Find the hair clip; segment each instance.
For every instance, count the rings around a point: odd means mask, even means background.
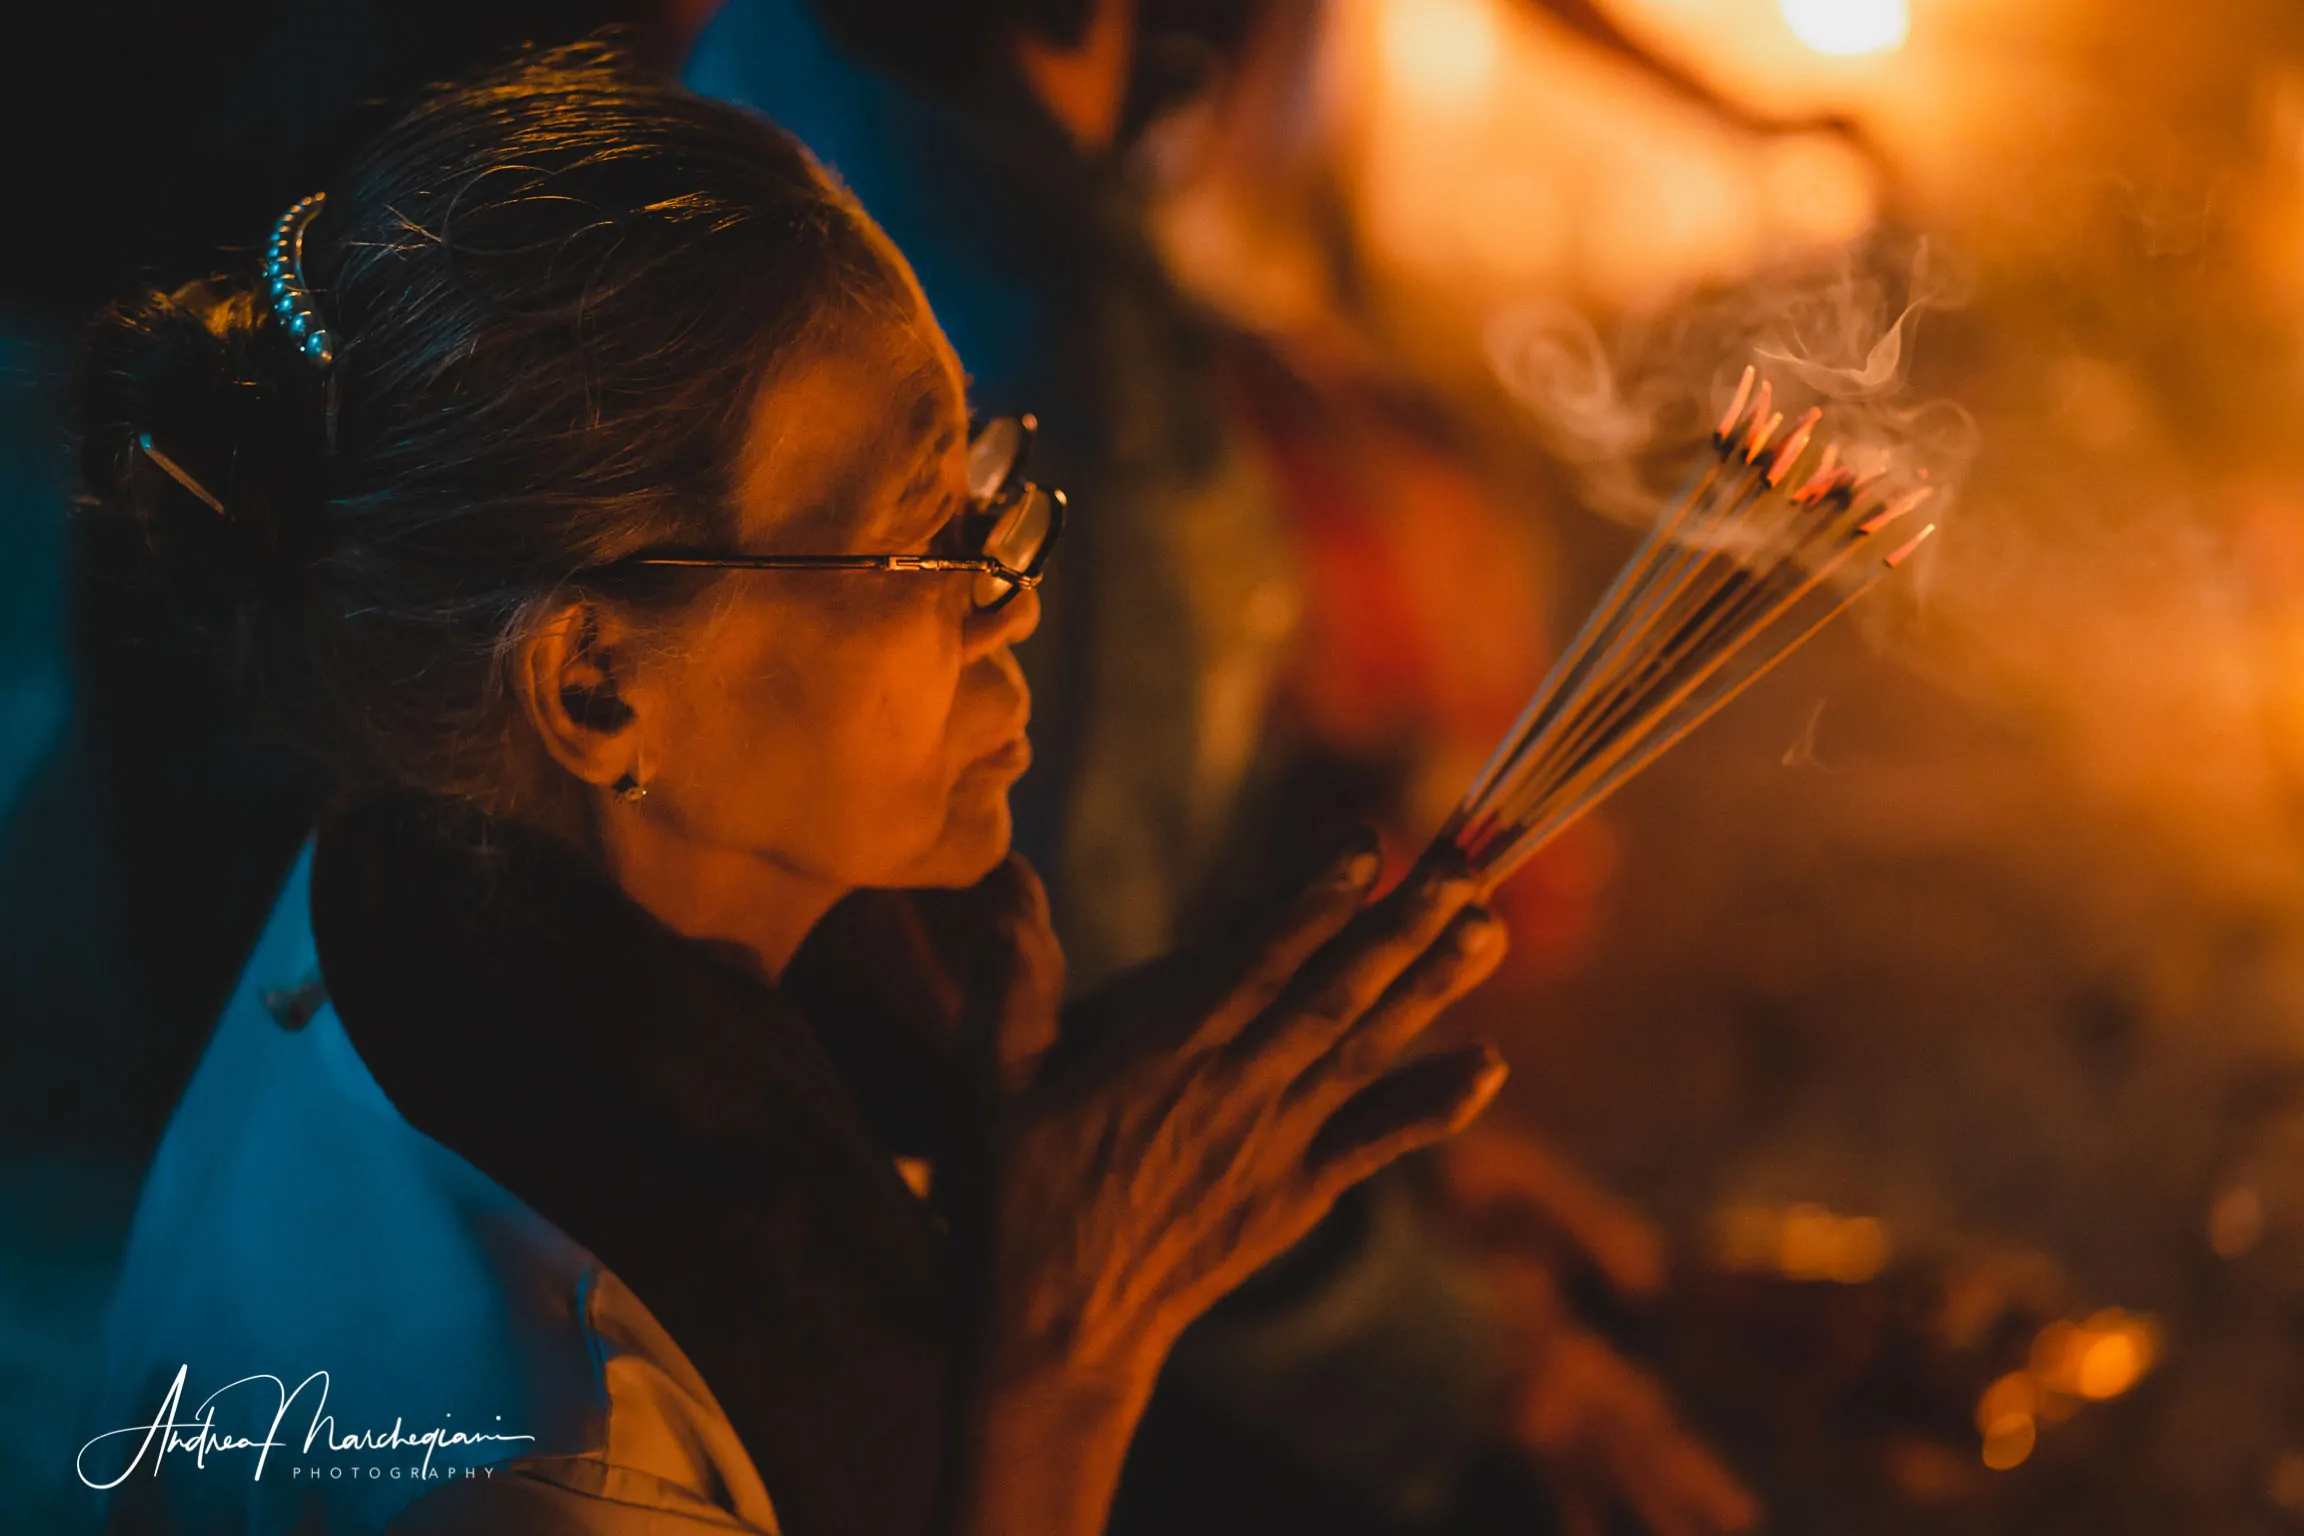
[[[135,440],[135,446],[152,463],[207,506],[220,517],[230,519],[224,503],[169,456],[156,447],[149,433],[139,433]]]
[[[324,370],[334,359],[334,339],[321,323],[315,300],[304,280],[302,261],[304,233],[325,202],[325,193],[313,193],[291,206],[276,223],[266,250],[265,276],[269,309],[285,327],[300,351]]]

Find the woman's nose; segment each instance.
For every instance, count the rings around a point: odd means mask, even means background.
[[[995,611],[976,614],[970,621],[967,642],[970,656],[986,654],[1001,647],[1020,643],[1037,629],[1041,616],[1041,606],[1037,591],[1027,587]]]

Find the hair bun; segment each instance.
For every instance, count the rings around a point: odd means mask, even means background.
[[[95,507],[135,525],[159,586],[202,628],[235,633],[293,569],[317,491],[321,435],[316,378],[300,381],[252,289],[210,280],[165,293],[153,290],[107,308],[88,331],[80,383],[81,469]]]

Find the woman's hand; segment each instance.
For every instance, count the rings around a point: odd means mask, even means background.
[[[1459,1130],[1495,1095],[1505,1068],[1484,1045],[1400,1064],[1401,1054],[1444,1006],[1490,972],[1506,948],[1502,925],[1473,905],[1471,884],[1440,865],[1422,867],[1385,900],[1367,901],[1381,864],[1370,837],[1342,851],[1272,924],[1125,979],[1057,1029],[1062,970],[1037,880],[1016,860],[996,876],[1008,973],[996,996],[1000,1090],[984,1238],[989,1274],[972,1528],[1061,1532],[1098,1530],[1122,1454],[1161,1362],[1179,1333],[1220,1297],[1307,1232],[1343,1190],[1400,1156]]]

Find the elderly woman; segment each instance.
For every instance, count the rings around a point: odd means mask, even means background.
[[[1349,843],[1268,917],[1061,1010],[1062,966],[1033,874],[1008,855],[1007,790],[1028,765],[1028,696],[1015,661],[1065,509],[1024,475],[1029,422],[967,423],[961,374],[902,257],[793,141],[758,119],[653,82],[591,46],[540,56],[425,101],[329,190],[285,214],[254,271],[122,305],[94,331],[84,401],[85,454],[98,506],[143,528],[159,592],[193,611],[245,684],[339,787],[160,1146],[131,1236],[99,1414],[78,1462],[116,1529],[256,1532],[1094,1532],[1139,1414],[1176,1334],[1376,1168],[1463,1125],[1496,1091],[1503,1068],[1483,1046],[1400,1062],[1423,1025],[1494,964],[1504,940],[1461,879],[1428,867],[1378,902],[1373,843]]]

